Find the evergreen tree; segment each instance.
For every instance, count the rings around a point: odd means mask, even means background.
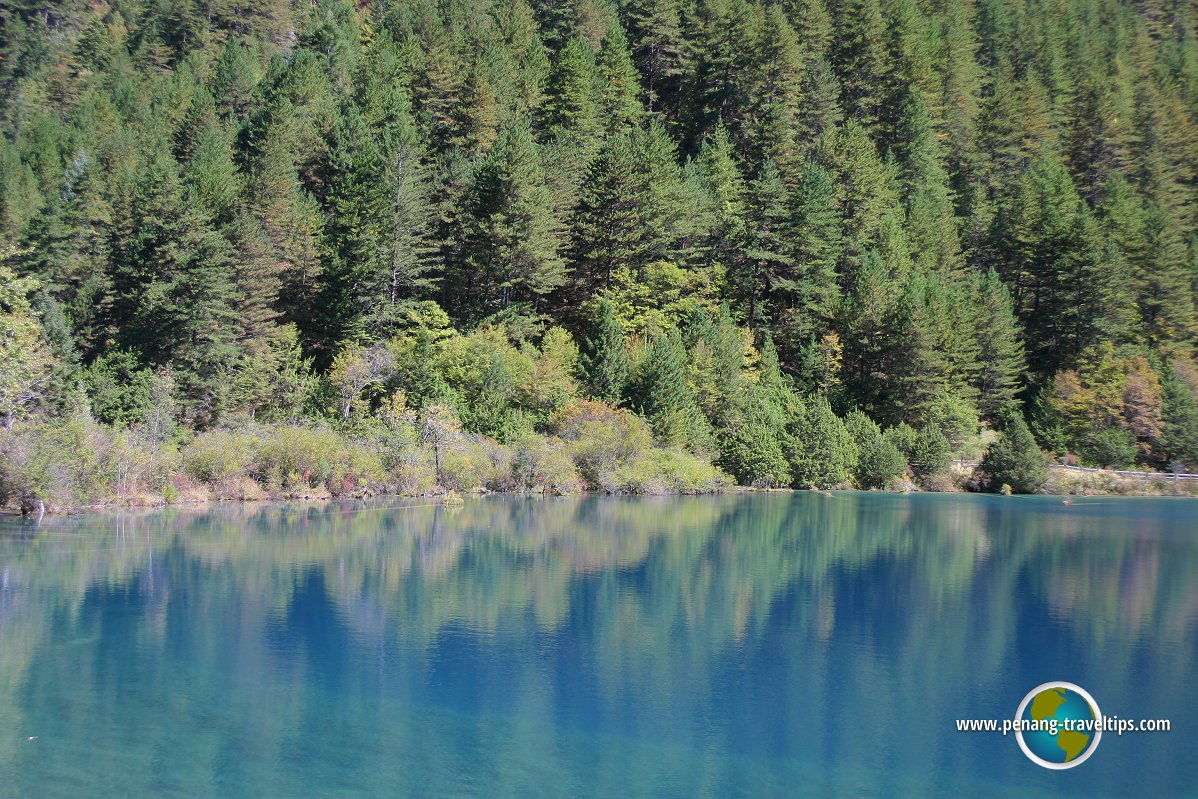
[[[783,289],[790,289],[786,311],[778,321],[787,334],[779,337],[791,344],[827,326],[836,315],[841,295],[838,266],[842,253],[842,222],[836,204],[836,186],[827,170],[814,163],[809,163],[804,171],[794,198],[795,233],[794,237],[795,269],[796,275],[794,285]]]
[[[631,383],[629,392],[634,409],[649,419],[659,440],[668,445],[702,449],[710,445],[711,434],[686,381],[686,355],[679,332],[675,330],[653,339]]]
[[[617,268],[628,267],[639,274],[649,262],[668,258],[677,239],[676,225],[688,209],[680,206],[681,185],[672,149],[661,127],[653,126],[647,131],[635,130],[615,135],[607,140],[587,172],[578,204],[573,213],[570,258],[574,268],[570,279],[569,294],[577,307],[601,289],[610,288]]]
[[[828,489],[849,482],[856,466],[858,454],[855,442],[841,420],[835,416],[826,398],[815,396],[806,399],[790,425],[791,444],[790,459],[794,486],[800,488]]]
[[[593,396],[614,405],[621,401],[629,373],[629,362],[623,326],[616,316],[613,304],[606,300],[601,300],[598,306],[598,312],[592,336],[587,340],[583,357],[588,379]]]
[[[488,317],[536,319],[542,313],[544,297],[564,282],[565,270],[560,254],[558,229],[539,154],[526,122],[516,121],[502,131],[491,150],[478,164],[464,203],[460,234],[460,255],[450,271],[443,296],[445,307],[467,322],[476,322]]]
[[[603,128],[597,71],[594,51],[586,40],[576,37],[569,40],[559,53],[551,72],[546,101],[542,109],[547,124],[554,135],[570,137],[578,141],[584,153],[590,143],[597,140]]]
[[[786,308],[798,285],[794,272],[794,260],[790,250],[788,238],[791,221],[786,192],[777,169],[772,161],[767,161],[758,177],[751,185],[749,191],[750,200],[743,261],[739,268],[730,272],[729,278],[734,288],[734,295],[745,305],[749,327],[755,327],[775,316],[774,307]]]
[[[1178,462],[1190,471],[1198,470],[1198,402],[1192,390],[1174,369],[1166,367],[1162,376],[1163,400],[1163,420],[1164,424],[1162,438],[1166,459],[1170,462]]]
[[[975,279],[976,340],[978,344],[978,368],[975,385],[979,400],[979,408],[984,417],[994,419],[1007,416],[1015,410],[1016,398],[1020,389],[1020,379],[1025,367],[1023,348],[1009,292],[992,268],[982,277]]]
[[[628,41],[619,22],[613,21],[605,31],[596,58],[595,67],[598,80],[598,111],[601,119],[606,121],[606,129],[610,132],[618,131],[637,122],[643,112],[640,99],[639,77],[630,54]]]
[[[676,0],[630,0],[621,7],[627,20],[634,64],[642,78],[647,109],[651,113],[664,115],[667,119],[678,120],[680,108],[681,78],[687,66],[687,46],[683,39],[680,3]]]
[[[907,465],[905,458],[895,445],[884,437],[880,428],[860,410],[854,410],[844,417],[844,426],[852,437],[857,448],[858,458],[853,474],[856,485],[863,489],[885,488],[890,482],[903,474]]]
[[[1009,486],[1014,493],[1037,493],[1047,482],[1045,460],[1023,418],[1017,415],[1007,420],[1000,436],[988,449],[978,469],[988,475],[993,489]]]

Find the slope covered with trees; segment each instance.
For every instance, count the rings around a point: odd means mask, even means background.
[[[1198,466],[1198,9],[1183,0],[398,0],[230,3],[224,0],[12,1],[0,13],[0,223],[1,405],[10,448],[54,425],[91,423],[175,450],[195,437],[268,424],[333,428],[351,441],[376,440],[400,418],[426,447],[437,421],[512,448],[541,435],[567,437],[622,408],[645,420],[660,451],[714,463],[745,485],[876,485],[943,472],[951,454],[978,450],[980,428],[1019,427],[1003,441],[1028,442],[1020,416],[1044,449],[1097,465]]]

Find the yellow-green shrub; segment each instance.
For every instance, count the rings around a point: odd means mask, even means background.
[[[652,451],[637,459],[618,468],[603,486],[605,490],[614,493],[644,494],[709,493],[720,491],[733,484],[731,478],[716,467],[691,453],[678,449]]]
[[[259,447],[259,440],[251,433],[223,430],[212,430],[200,434],[184,447],[182,455],[185,474],[190,477],[203,483],[214,484],[227,480],[249,475],[253,471]]]
[[[583,489],[583,482],[573,460],[561,441],[540,436],[531,436],[520,441],[514,446],[515,451],[511,466],[512,486],[519,490],[542,492],[563,495],[577,493]]]

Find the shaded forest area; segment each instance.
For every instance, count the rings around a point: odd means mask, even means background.
[[[574,0],[416,0],[401,2],[174,0],[10,3],[1,8],[0,115],[0,409],[6,469],[0,499],[52,493],[85,472],[108,476],[78,497],[180,490],[181,480],[302,492],[315,485],[350,493],[366,486],[707,491],[728,476],[745,485],[888,487],[910,479],[935,488],[953,458],[991,454],[974,483],[1036,491],[1043,483],[1040,448],[1070,462],[1161,469],[1198,466],[1198,8],[1183,0]],[[278,437],[306,441],[288,461],[268,453]],[[444,448],[472,465],[450,477]],[[62,460],[72,446],[90,452],[87,465]],[[196,467],[199,452],[236,461]],[[612,445],[595,461],[592,438]]]

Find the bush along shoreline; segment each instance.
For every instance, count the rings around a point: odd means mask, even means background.
[[[65,512],[105,506],[144,506],[205,501],[352,498],[386,495],[416,496],[494,492],[573,494],[588,491],[628,494],[704,493],[723,490],[733,482],[719,468],[687,451],[653,446],[646,423],[628,412],[607,408],[606,418],[589,420],[585,436],[564,419],[563,437],[533,433],[506,444],[489,437],[463,432],[449,408],[434,404],[423,415],[403,414],[352,435],[326,428],[285,424],[254,424],[199,433],[184,443],[156,439],[143,429],[117,429],[81,415],[65,421],[20,426],[0,435],[0,505],[25,512]]]
[[[529,432],[506,442],[464,430],[452,407],[436,402],[419,412],[394,404],[351,431],[309,424],[251,422],[183,437],[181,428],[150,413],[147,422],[124,428],[99,422],[83,411],[65,419],[20,424],[0,433],[0,508],[25,513],[65,513],[105,507],[132,507],[220,501],[357,498],[386,495],[436,496],[500,492],[566,495],[588,492],[633,495],[718,493],[736,487],[736,479],[717,463],[684,448],[661,446],[645,418],[592,399],[567,402],[551,416],[544,432]],[[1135,481],[1053,475],[1023,420],[1017,417],[991,443],[976,469],[953,467],[948,439],[936,429],[880,428],[858,411],[841,420],[826,406],[815,402],[802,421],[803,446],[793,442],[790,456],[796,478],[789,482],[759,481],[747,488],[861,489],[903,491],[981,491],[1064,494],[1194,494],[1198,486],[1170,481]],[[745,463],[724,459],[744,477]]]
[[[344,346],[319,375],[301,363],[288,379],[264,387],[250,406],[234,379],[202,409],[189,403],[187,384],[171,365],[151,371],[115,354],[73,371],[47,372],[43,389],[61,400],[23,408],[0,428],[0,507],[27,512],[58,512],[112,505],[152,505],[191,501],[457,494],[488,492],[655,494],[711,493],[732,488],[858,489],[1038,493],[1076,484],[1079,491],[1100,491],[1098,481],[1050,482],[1036,430],[1063,430],[1062,414],[1040,413],[1029,426],[1015,401],[985,418],[972,400],[945,390],[933,392],[917,410],[896,416],[849,406],[836,368],[815,365],[806,377],[783,372],[773,341],[735,323],[727,309],[690,308],[679,325],[630,335],[612,303],[601,303],[583,347],[564,328],[549,328],[535,344],[498,324],[460,334],[435,314],[385,342]],[[1142,451],[1151,456],[1179,437],[1166,425]],[[970,473],[952,467],[959,460],[979,463]]]

